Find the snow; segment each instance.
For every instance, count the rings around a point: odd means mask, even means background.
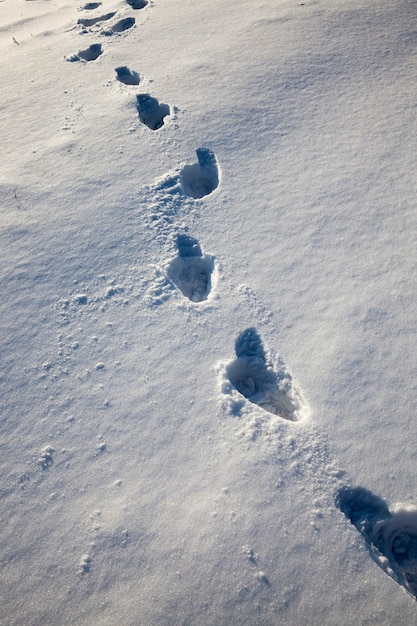
[[[3,156],[0,185],[1,320],[1,582],[0,625],[254,625],[417,624],[415,597],[417,535],[415,477],[416,316],[415,109],[415,0],[335,1],[224,2],[103,0],[96,8],[70,0],[2,0],[0,7],[3,84],[0,123]]]

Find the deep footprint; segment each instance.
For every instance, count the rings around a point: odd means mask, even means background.
[[[148,5],[148,1],[146,0],[127,0],[127,4],[131,6],[134,9],[141,9]]]
[[[168,275],[171,280],[186,297],[193,302],[201,302],[207,300],[211,290],[211,278],[214,267],[214,257],[203,253],[197,240],[187,235],[178,235],[177,240],[178,256],[168,265]]]
[[[137,108],[140,120],[152,130],[157,130],[164,125],[164,118],[170,114],[170,109],[167,104],[159,103],[157,99],[148,94],[139,94],[137,97]]]
[[[301,395],[294,386],[291,377],[286,368],[282,367],[280,371],[276,372],[268,360],[260,337],[255,328],[248,328],[240,334],[235,343],[236,359],[227,366],[226,373],[231,383],[236,390],[251,402],[269,412],[289,421],[300,421],[304,404]]]
[[[85,27],[89,27],[94,25],[97,23],[111,19],[116,13],[117,12],[113,12],[94,18],[82,18],[78,19],[77,23]]]
[[[399,509],[390,513],[387,503],[383,499],[362,487],[345,487],[340,488],[336,496],[336,504],[339,508],[363,536],[372,557],[379,566],[411,595],[417,599],[417,509]]]
[[[105,35],[110,36],[117,33],[121,33],[131,28],[135,25],[135,18],[131,17],[123,19],[116,23],[107,30],[102,32]]]
[[[70,56],[67,60],[73,62],[82,60],[87,61],[93,61],[97,59],[102,53],[102,48],[101,44],[93,44],[85,50],[79,51],[77,55]]]
[[[193,198],[198,199],[210,194],[219,186],[219,174],[217,161],[214,153],[210,150],[206,148],[201,148],[196,150],[198,163],[193,165],[187,165],[182,169],[181,176],[181,183],[184,194]]]
[[[130,70],[127,66],[116,67],[115,69],[117,76],[117,80],[127,85],[138,85],[140,81],[139,75],[136,71]]]

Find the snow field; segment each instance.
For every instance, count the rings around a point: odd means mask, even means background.
[[[347,12],[341,2],[328,7],[318,3],[252,3],[150,3],[138,10],[124,2],[108,2],[88,11],[73,4],[17,1],[3,3],[7,83],[14,87],[4,97],[5,164],[2,173],[3,358],[2,473],[3,477],[2,624],[301,624],[415,624],[415,606],[402,587],[411,587],[404,553],[414,560],[414,514],[398,513],[392,501],[412,501],[415,460],[412,402],[415,359],[412,349],[415,223],[411,187],[414,175],[412,77],[412,2],[371,4],[356,1]],[[333,500],[352,482],[372,491],[365,507],[359,490],[342,506]],[[380,494],[389,500],[388,527],[372,508]],[[139,75],[139,84],[120,81],[116,69],[125,67]],[[78,53],[100,43],[103,53],[88,61]],[[114,16],[86,25],[84,20],[110,14]],[[382,528],[383,542],[373,537]]]

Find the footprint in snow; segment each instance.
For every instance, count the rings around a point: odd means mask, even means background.
[[[412,596],[417,600],[417,509],[396,507],[391,513],[385,500],[362,487],[351,487],[343,486],[336,495],[336,504],[339,508],[362,535],[374,561]]]
[[[121,33],[132,28],[135,24],[135,18],[131,17],[127,17],[117,22],[113,25],[107,30],[103,31],[102,35],[110,36],[117,33]]]
[[[77,23],[85,27],[90,27],[96,24],[97,23],[111,19],[117,13],[115,12],[111,12],[104,15],[93,18],[81,18],[77,20]]]
[[[148,1],[146,0],[127,0],[127,4],[131,6],[134,9],[141,9],[148,5]]]
[[[66,59],[71,62],[74,62],[82,60],[87,62],[96,60],[102,53],[102,48],[101,44],[92,44],[88,49],[79,51],[77,55],[74,55]]]
[[[147,93],[137,95],[137,109],[140,120],[152,130],[157,130],[164,125],[164,118],[170,114],[170,109],[167,104],[159,103],[157,99]]]
[[[198,199],[210,194],[219,186],[219,174],[217,161],[214,153],[210,150],[206,148],[201,148],[196,150],[198,164],[187,165],[182,169],[181,176],[181,183],[184,194],[190,197]]]
[[[239,335],[235,343],[236,358],[226,366],[226,374],[230,382],[237,391],[251,402],[259,406],[268,412],[290,421],[299,421],[306,412],[306,405],[300,393],[294,384],[291,376],[283,363],[279,362],[279,367],[275,369],[268,358],[260,337],[255,328],[248,328]]]
[[[117,80],[127,85],[138,85],[140,81],[139,75],[136,71],[130,70],[127,66],[116,67],[115,69],[117,77]]]
[[[103,3],[99,2],[88,2],[90,3],[86,3],[82,8],[84,10],[93,10],[99,7]]]
[[[186,297],[193,302],[201,302],[207,299],[211,289],[211,277],[214,267],[214,257],[203,253],[197,240],[187,235],[178,235],[177,240],[178,256],[172,260],[167,269],[168,276]]]

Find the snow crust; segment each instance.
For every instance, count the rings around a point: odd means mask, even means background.
[[[416,428],[414,410],[416,390],[416,108],[415,1],[325,0],[258,2],[134,1],[4,0],[0,4],[0,50],[2,61],[0,198],[1,312],[0,529],[1,625],[156,626],[417,624]]]

